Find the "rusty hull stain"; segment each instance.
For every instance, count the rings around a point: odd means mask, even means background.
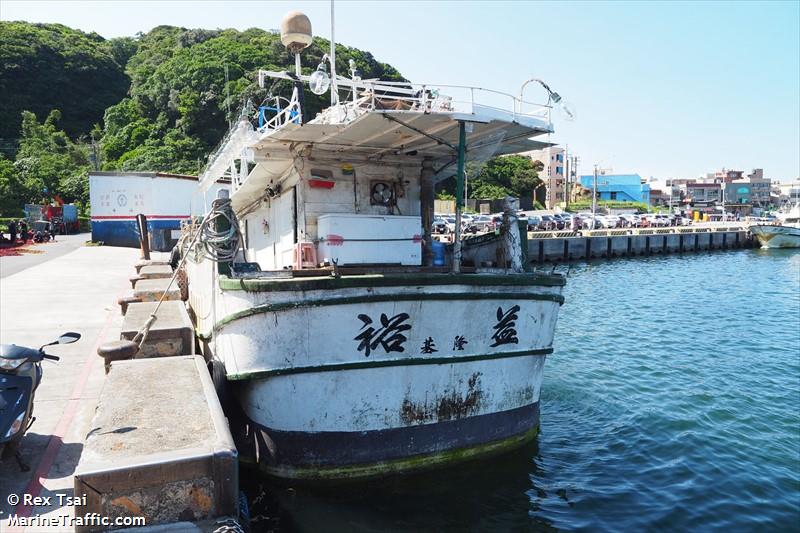
[[[408,425],[416,424],[434,421],[438,422],[466,418],[479,410],[483,396],[480,380],[481,372],[476,372],[470,377],[466,394],[462,397],[460,393],[455,390],[424,404],[416,404],[407,398],[403,402],[400,413],[401,420]]]

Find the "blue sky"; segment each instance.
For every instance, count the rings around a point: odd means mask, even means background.
[[[389,62],[411,81],[473,85],[517,93],[522,82],[532,76],[542,78],[577,108],[577,121],[568,123],[555,116],[556,133],[550,140],[564,144],[581,157],[581,172],[587,173],[596,162],[617,172],[636,172],[648,178],[693,177],[722,167],[739,169],[764,168],[767,177],[786,181],[800,177],[800,2],[409,2],[351,2],[336,0],[336,41],[371,51],[377,59]],[[286,2],[146,1],[86,2],[0,1],[0,19],[61,23],[108,37],[131,35],[164,23],[189,27],[277,28],[284,13],[295,8],[308,13],[317,35],[330,37],[330,3],[301,1]],[[525,94],[527,100],[544,101],[544,93],[531,84]]]

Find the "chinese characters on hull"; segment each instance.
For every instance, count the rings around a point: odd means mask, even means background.
[[[519,305],[515,305],[504,313],[501,306],[497,308],[496,316],[498,323],[492,328],[496,331],[492,336],[494,342],[490,347],[495,347],[506,344],[518,344],[517,332],[515,328],[515,322],[518,318],[517,312],[521,309]]]
[[[421,350],[422,354],[430,354],[438,351],[436,348],[433,338],[429,336],[428,338],[424,340]]]
[[[469,343],[468,342],[463,335],[457,335],[454,340],[453,346],[453,350],[462,351],[464,350],[464,346]]]
[[[374,350],[381,347],[385,353],[398,352],[405,352],[405,343],[408,339],[405,333],[412,329],[412,325],[407,322],[411,316],[407,313],[400,313],[390,317],[382,312],[377,325],[369,315],[359,313],[358,318],[362,323],[360,332],[352,339],[359,342],[357,350],[364,353],[365,357],[369,357]],[[491,337],[492,343],[491,348],[507,344],[518,344],[519,340],[517,336],[516,322],[519,318],[520,305],[514,305],[504,312],[502,307],[498,307],[496,313],[497,322],[493,327],[494,332]],[[427,336],[423,341],[419,351],[423,354],[432,354],[439,351],[433,336]],[[469,342],[464,335],[455,335],[453,342],[453,351],[464,351],[466,346]]]
[[[380,323],[381,327],[377,329],[371,326],[373,320],[367,315],[359,313],[358,317],[363,323],[360,333],[353,339],[361,342],[358,346],[358,351],[364,351],[366,357],[380,345],[386,353],[395,352],[405,352],[403,345],[408,338],[402,333],[411,329],[411,324],[403,324],[410,316],[406,313],[401,313],[389,318],[383,312],[380,317]]]

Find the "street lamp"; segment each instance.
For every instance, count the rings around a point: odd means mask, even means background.
[[[548,100],[547,105],[549,106],[551,102],[558,105],[559,109],[566,120],[574,120],[575,116],[575,110],[573,106],[567,102],[563,101],[562,97],[556,92],[551,89],[548,84],[541,80],[536,78],[530,78],[523,83],[520,89],[518,108],[517,112],[521,113],[523,93],[527,85],[533,82],[540,84],[548,93]],[[548,111],[548,122],[551,118],[549,109]]]

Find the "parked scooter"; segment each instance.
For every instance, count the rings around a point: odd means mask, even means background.
[[[14,455],[21,470],[26,472],[30,468],[22,461],[18,447],[23,436],[35,420],[32,415],[35,392],[41,380],[42,374],[41,361],[45,359],[58,361],[59,357],[45,353],[44,348],[51,345],[72,343],[80,339],[80,333],[67,332],[54,341],[44,345],[37,350],[12,344],[0,344],[0,460]]]
[[[34,234],[32,239],[34,243],[39,243],[48,242],[51,238],[50,234],[47,230],[43,231],[37,230]]]

